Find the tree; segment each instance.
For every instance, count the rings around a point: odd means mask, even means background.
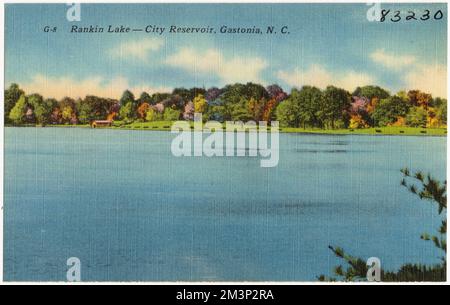
[[[135,112],[133,109],[133,103],[129,102],[120,108],[119,114],[121,119],[123,120],[130,121],[134,119],[135,117]]]
[[[410,105],[401,98],[397,96],[392,96],[385,99],[380,100],[372,114],[372,118],[376,126],[386,126],[396,122],[399,117],[405,117],[409,110]]]
[[[74,111],[71,106],[67,106],[63,108],[62,109],[62,116],[63,122],[70,123],[74,115]]]
[[[28,114],[29,112],[27,120],[29,122],[35,123],[37,121],[37,117],[35,113],[35,111],[43,102],[43,98],[41,95],[37,94],[32,94],[28,96],[27,97],[27,102],[29,109],[27,110]],[[31,112],[30,110],[31,108]]]
[[[271,121],[275,119],[275,110],[279,103],[277,99],[276,98],[272,98],[272,99],[265,103],[264,108],[262,119],[262,120],[267,122]]]
[[[27,102],[26,98],[24,94],[22,94],[14,106],[11,110],[9,114],[9,119],[15,124],[19,124],[23,123],[25,118],[25,114],[27,110]]]
[[[443,252],[440,263],[431,266],[420,264],[405,264],[397,271],[391,271],[381,270],[381,280],[386,282],[433,281],[446,281],[446,258],[447,250],[446,241],[447,221],[445,216],[443,216],[437,235],[431,235],[427,233],[422,234],[420,238],[425,241],[431,241],[439,250]],[[446,185],[446,181],[442,182],[433,178],[430,174],[426,175],[419,171],[414,174],[410,173],[409,169],[405,168],[401,170],[403,177],[401,184],[402,186],[422,200],[431,202],[436,204],[439,215],[445,215],[447,207]],[[321,281],[334,281],[338,280],[345,281],[362,281],[366,280],[368,269],[365,260],[346,254],[342,248],[329,246],[329,249],[339,258],[343,259],[349,267],[345,268],[341,265],[334,268],[334,274],[339,278],[330,278],[323,275],[318,278]]]
[[[412,107],[406,116],[406,124],[411,127],[425,127],[427,122],[427,111],[421,107]]]
[[[172,108],[176,109],[181,110],[184,108],[185,102],[181,96],[179,95],[171,95],[171,96],[163,101],[162,102],[165,108]]]
[[[170,94],[168,93],[154,93],[152,96],[152,104],[154,105],[162,102],[170,97]]]
[[[220,122],[223,122],[224,120],[225,107],[222,105],[213,105],[215,104],[208,106],[208,109],[206,114],[205,117],[206,120],[212,120]]]
[[[133,108],[134,107],[136,103],[134,95],[131,91],[127,90],[125,90],[122,95],[121,100],[120,98],[120,103],[122,107],[128,104],[129,103],[133,104]]]
[[[442,125],[447,125],[447,101],[446,99],[442,100],[444,101],[439,107],[438,105],[437,112],[437,116]]]
[[[249,102],[250,101],[243,97],[239,100],[239,102],[231,104],[227,104],[224,109],[227,113],[227,117],[235,121],[239,121],[246,122],[253,119],[252,115],[249,110]]]
[[[20,97],[25,94],[23,90],[21,90],[17,84],[13,83],[5,90],[4,95],[4,109],[5,123],[9,122],[9,115],[11,110],[16,104]]]
[[[350,115],[349,128],[355,129],[364,128],[370,127],[369,126],[362,116],[359,114],[352,114]]]
[[[305,129],[307,125],[308,126],[314,127],[320,125],[318,118],[318,112],[320,109],[320,105],[322,98],[322,93],[318,88],[310,86],[303,86],[301,90],[293,89],[291,93],[291,98],[295,104],[297,102],[299,113],[299,120]]]
[[[87,95],[84,100],[81,101],[80,107],[84,109],[88,121],[93,120],[102,120],[107,118],[110,114],[119,112],[119,103],[117,100],[98,97],[93,95]],[[135,107],[134,103],[131,103],[131,107],[134,112]],[[86,121],[86,118],[83,119]]]
[[[255,122],[262,121],[264,113],[264,110],[266,102],[265,99],[258,101],[253,98],[251,98],[248,102],[248,112],[250,113],[251,119],[255,121]]]
[[[154,107],[150,107],[147,112],[145,120],[149,122],[161,120],[162,119],[162,115],[157,111],[156,111]]]
[[[298,112],[299,114],[298,104],[293,101],[292,99],[288,98],[288,99],[280,103],[276,109],[276,117],[279,122],[281,127],[299,127],[300,122]]]
[[[335,129],[335,121],[344,119],[344,113],[350,109],[351,105],[351,101],[350,94],[346,90],[334,87],[335,86],[328,86],[322,95],[321,106],[317,114],[320,120],[322,125],[330,124],[331,128]]]
[[[223,91],[216,87],[211,87],[213,88],[209,88],[205,94],[205,97],[208,102],[211,102],[216,100],[220,96],[222,92]]]
[[[228,85],[222,90],[223,92],[221,96],[225,104],[234,104],[241,103],[241,99],[250,100],[252,97],[256,100],[260,100],[270,98],[265,88],[261,85],[252,83],[242,84],[236,83],[238,84]]]
[[[200,94],[196,96],[193,101],[194,105],[194,109],[195,113],[202,113],[206,111],[207,106],[207,102],[203,95],[201,94]]]
[[[144,92],[146,91],[142,92],[139,98],[139,104],[146,103],[151,105],[152,103],[152,99],[150,95],[146,92]]]
[[[173,109],[169,107],[164,110],[164,112],[163,116],[164,120],[169,121],[175,121],[179,120],[181,112],[179,110]]]
[[[412,106],[419,106],[424,108],[426,110],[432,101],[432,96],[429,94],[422,92],[419,90],[409,90],[407,94],[410,102]]]
[[[58,106],[61,112],[61,115],[62,123],[71,123],[72,118],[77,116],[76,115],[76,104],[75,100],[69,97],[64,97],[61,101],[60,99]]]
[[[150,104],[146,102],[142,102],[144,103],[141,103],[137,110],[138,117],[141,119],[145,119],[146,118],[146,114],[147,112],[150,108]]]
[[[78,114],[78,116],[80,123],[84,124],[88,124],[94,117],[93,104],[90,103],[88,97],[85,98],[87,99],[77,101],[76,105]]]
[[[194,111],[195,113],[194,103],[191,101],[189,101],[185,106],[184,108],[183,117],[186,120],[193,120],[194,118]]]
[[[280,102],[286,99],[288,95],[287,95],[279,85],[275,84],[271,85],[269,85],[266,89],[270,99],[274,99],[278,102]]]
[[[378,86],[365,86],[361,87],[357,87],[355,91],[352,94],[353,96],[364,97],[368,99],[369,101],[375,98],[379,99],[379,100],[388,98],[390,95],[390,93],[384,89]]]
[[[172,96],[179,96],[183,102],[191,101],[194,97],[189,89],[183,88],[175,88],[172,92]]]
[[[53,110],[57,105],[57,101],[54,99],[46,99],[44,100],[41,96],[37,94],[33,94],[28,97],[28,104],[33,108],[36,121],[36,123],[40,124],[44,126],[50,122],[50,117]]]

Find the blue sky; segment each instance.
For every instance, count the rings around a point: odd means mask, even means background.
[[[369,22],[366,17],[369,6],[362,4],[225,4],[217,5],[205,4],[187,5],[177,4],[81,5],[81,22],[68,22],[66,18],[67,4],[37,5],[6,5],[5,54],[6,84],[16,82],[29,93],[38,92],[48,97],[60,98],[66,94],[75,97],[90,94],[119,98],[121,90],[129,88],[137,95],[142,91],[168,91],[175,87],[201,87],[222,86],[228,83],[254,81],[265,85],[277,83],[287,90],[304,85],[323,87],[332,84],[352,90],[358,85],[377,84],[395,92],[401,89],[422,89],[435,95],[446,96],[447,4],[381,4],[384,9],[421,12],[427,8],[433,13],[439,9],[445,14],[442,20],[386,22]],[[265,28],[269,25],[289,27],[289,35],[210,34],[149,34],[141,32],[126,34],[82,34],[68,33],[72,25],[83,26],[96,25],[106,27],[111,24],[142,28],[148,25],[164,26],[209,26],[219,29],[222,25]],[[58,27],[57,33],[46,33],[42,30],[46,25]]]

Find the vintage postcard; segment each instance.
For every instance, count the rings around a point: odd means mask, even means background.
[[[447,3],[311,3],[69,3],[5,3],[4,9],[3,184],[3,281],[7,282],[337,282],[446,282],[447,144],[447,29],[448,16]],[[178,299],[249,299],[243,291],[224,291],[222,296],[179,291]],[[260,299],[273,297],[271,290],[257,292]]]

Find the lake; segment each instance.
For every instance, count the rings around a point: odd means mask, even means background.
[[[260,157],[173,157],[170,150],[171,141],[175,136],[168,132],[70,128],[5,128],[4,217],[4,279],[8,281],[66,281],[67,258],[78,257],[81,261],[82,281],[310,281],[322,274],[329,275],[333,267],[343,263],[328,249],[328,245],[342,246],[349,254],[366,258],[379,257],[383,268],[396,269],[404,263],[439,263],[440,254],[431,243],[420,240],[422,232],[436,232],[441,220],[434,205],[419,200],[400,185],[402,167],[433,173],[436,178],[446,179],[446,137],[280,134],[280,158],[277,168],[260,168]]]

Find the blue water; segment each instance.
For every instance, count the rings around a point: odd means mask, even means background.
[[[401,174],[399,170],[405,166],[430,172],[437,178],[445,179],[446,159],[446,138],[439,137],[280,134],[280,161],[276,168],[260,168],[260,159],[254,157],[176,158],[171,155],[170,144],[174,136],[170,132],[49,128],[5,128],[4,225],[4,279],[10,281],[66,281],[66,259],[77,256],[82,262],[81,275],[83,281],[175,280],[254,281],[294,281],[315,280],[318,275],[329,274],[334,266],[342,263],[327,248],[329,244],[341,246],[350,253],[364,258],[379,257],[384,268],[395,269],[407,262],[438,263],[441,254],[430,243],[419,240],[422,232],[434,233],[441,221],[434,205],[421,201],[400,186]]]

